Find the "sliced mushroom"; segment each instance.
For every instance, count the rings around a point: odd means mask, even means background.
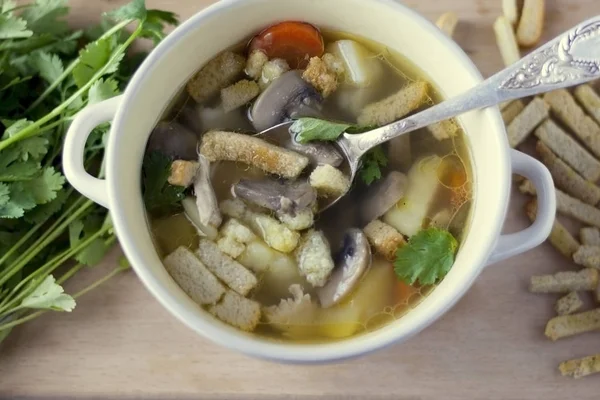
[[[400,200],[404,195],[407,184],[407,176],[397,171],[391,171],[385,178],[378,181],[370,187],[360,201],[361,224],[364,225],[376,219],[384,214]]]
[[[221,225],[222,220],[216,196],[211,184],[210,175],[210,163],[204,156],[200,155],[198,159],[200,164],[193,186],[196,197],[196,202],[200,223],[205,226],[209,226],[217,228]]]
[[[301,71],[293,70],[283,74],[269,85],[255,101],[249,113],[250,120],[251,120],[255,129],[260,132],[287,120],[303,117],[316,117],[320,115],[323,99],[314,87],[302,79]]]
[[[342,248],[336,257],[336,264],[333,272],[325,286],[317,290],[317,295],[323,308],[327,308],[339,303],[349,294],[353,291],[360,279],[370,266],[371,262],[371,250],[366,236],[360,229],[350,228],[344,236]]]
[[[173,159],[188,160],[196,160],[198,156],[197,149],[198,139],[195,133],[184,126],[176,122],[168,122],[162,121],[156,126],[149,137],[147,148],[148,152],[158,151]]]
[[[328,164],[334,167],[338,167],[343,161],[343,157],[333,144],[318,142],[302,144],[297,142],[294,137],[296,135],[290,132],[290,140],[286,147],[290,149],[306,156],[309,158],[311,165],[316,166],[324,164]]]
[[[233,185],[233,191],[234,195],[257,205],[274,211],[292,215],[293,216],[298,212],[308,208],[312,208],[316,201],[316,192],[307,181],[281,181],[273,179],[251,180],[242,179],[239,183]]]

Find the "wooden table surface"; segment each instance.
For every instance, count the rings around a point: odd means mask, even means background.
[[[563,360],[600,352],[600,343],[597,332],[553,343],[543,337],[544,324],[553,314],[554,296],[536,296],[526,293],[527,280],[532,274],[552,272],[569,264],[548,245],[544,245],[532,251],[494,266],[485,271],[465,297],[438,322],[407,343],[389,348],[370,356],[334,365],[320,366],[284,366],[249,358],[216,346],[189,330],[169,315],[145,290],[132,272],[121,275],[103,287],[83,297],[74,313],[46,315],[14,331],[0,348],[0,398],[128,398],[277,399],[281,398],[432,399],[442,398],[535,399],[597,398],[600,391],[600,375],[577,381],[559,376],[556,365]],[[455,38],[470,55],[485,75],[489,76],[502,66],[490,25],[501,11],[501,0],[405,0],[407,4],[433,20],[444,11],[454,10],[461,19]],[[547,0],[545,39],[550,38],[578,22],[600,12],[599,0]],[[73,24],[83,26],[95,21],[101,11],[118,6],[125,0],[72,0]],[[183,19],[209,4],[211,0],[148,0],[149,6],[177,11]],[[527,225],[521,212],[523,199],[514,194],[505,231],[514,231]],[[100,268],[83,273],[74,284],[78,286],[113,265],[119,253],[116,249]]]

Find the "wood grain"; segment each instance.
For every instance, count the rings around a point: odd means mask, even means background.
[[[406,344],[394,346],[367,357],[334,365],[320,366],[284,366],[249,358],[216,346],[197,336],[169,315],[145,290],[132,273],[125,274],[81,299],[76,311],[71,314],[47,315],[15,331],[0,348],[0,398],[128,398],[277,399],[281,398],[458,399],[555,399],[596,397],[600,390],[600,378],[592,377],[577,381],[559,376],[557,368],[560,361],[600,352],[599,334],[593,333],[552,343],[543,337],[544,324],[553,314],[554,296],[528,295],[526,288],[530,274],[550,272],[571,266],[554,249],[545,244],[535,250],[492,267],[485,271],[465,297],[442,319]],[[487,77],[503,65],[495,45],[491,24],[502,8],[500,0],[406,0],[406,4],[433,20],[444,11],[453,10],[461,18],[455,37]],[[544,39],[550,38],[589,16],[600,13],[599,0],[547,0],[548,9]],[[93,22],[100,12],[122,4],[124,0],[72,0],[74,25],[85,26]],[[175,10],[185,19],[208,4],[210,0],[148,0],[149,7]],[[506,232],[522,229],[527,223],[522,212],[523,198],[514,193],[506,225]],[[100,268],[82,273],[75,285],[79,286],[113,266],[118,254],[116,250]]]

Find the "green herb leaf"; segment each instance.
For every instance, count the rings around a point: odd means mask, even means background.
[[[51,166],[43,170],[41,174],[35,178],[23,183],[26,190],[30,192],[37,204],[45,204],[53,200],[57,197],[57,193],[61,190],[65,182],[65,178]]]
[[[24,217],[25,221],[32,224],[36,224],[40,223],[44,221],[48,218],[60,211],[65,203],[68,197],[67,192],[63,191],[58,192],[56,198],[45,204],[38,205],[31,210],[25,213]]]
[[[11,120],[3,119],[2,122],[5,125],[6,129],[2,137],[3,140],[12,136],[16,133],[34,123],[24,118],[15,121]]]
[[[110,98],[115,97],[119,93],[118,88],[118,83],[113,79],[109,78],[105,80],[101,79],[97,81],[90,87],[88,95],[88,104],[94,104]]]
[[[396,257],[394,264],[394,270],[399,279],[411,285],[417,282],[422,285],[430,285],[435,283],[442,279],[450,270],[454,262],[454,256],[458,247],[458,243],[454,237],[447,231],[435,228],[429,228],[419,232],[410,238],[408,243],[397,250]]]
[[[0,13],[12,15],[12,10],[16,8],[16,3],[12,0],[4,0],[2,1],[1,2],[1,6]]]
[[[129,3],[113,11],[106,13],[105,15],[110,18],[116,21],[123,21],[131,19],[144,20],[147,14],[147,11],[144,0],[134,0]]]
[[[82,87],[101,69],[111,60],[112,50],[109,38],[106,38],[89,44],[80,52],[80,61],[73,71],[73,78],[78,87]],[[110,74],[115,72],[118,68],[119,63],[125,54],[119,54],[121,55],[114,60],[110,61],[111,65],[106,69],[105,74]]]
[[[102,261],[109,249],[106,245],[103,239],[98,238],[94,240],[86,247],[79,253],[74,257],[77,261],[88,266],[92,266],[96,265]]]
[[[5,14],[0,14],[0,39],[8,39],[25,38],[29,37],[33,35],[32,31],[27,29],[27,22],[23,19]]]
[[[159,209],[172,207],[181,202],[185,197],[185,188],[178,186],[169,185],[168,180],[171,170],[172,159],[157,151],[146,154],[142,167],[143,181],[143,196],[146,207],[149,211]]]
[[[8,185],[10,200],[3,205],[0,206],[0,218],[7,218],[11,219],[15,218],[19,218],[24,215],[25,211],[33,209],[36,205],[35,199],[29,191],[25,189],[22,182],[16,182]]]
[[[174,25],[178,24],[178,19],[176,14],[170,12],[159,10],[153,10],[147,10],[146,18],[143,23],[143,30],[140,36],[152,39],[156,45],[166,36],[165,27],[167,25]]]
[[[48,275],[34,290],[34,291],[22,300],[21,306],[26,308],[41,309],[48,309],[58,311],[65,311],[69,312],[73,310],[76,304],[74,299],[69,295],[64,293],[64,289],[55,282],[55,278],[51,275]]]
[[[29,60],[33,68],[38,72],[41,77],[49,83],[52,83],[57,80],[64,71],[64,68],[61,59],[57,55],[46,53],[48,52],[39,51],[32,54]]]
[[[63,33],[68,30],[67,22],[61,18],[68,13],[67,0],[36,0],[34,4],[24,9],[24,10],[21,16],[26,20],[29,28],[30,29],[37,33],[42,33],[58,35]]]
[[[290,130],[295,136],[296,141],[300,143],[305,143],[316,140],[327,141],[333,141],[343,134],[346,130],[352,126],[351,124],[339,123],[313,118],[300,118],[291,125]]]
[[[368,185],[381,178],[382,174],[380,169],[384,167],[389,163],[387,157],[381,146],[377,146],[371,150],[363,156],[362,166],[359,172],[361,179]]]
[[[40,164],[36,161],[32,160],[21,162],[16,162],[11,164],[7,166],[2,167],[2,155],[0,155],[0,182],[5,182],[24,181],[28,180],[32,178],[39,173]]]
[[[0,183],[0,206],[7,204],[10,199],[10,191],[8,186],[4,183]]]

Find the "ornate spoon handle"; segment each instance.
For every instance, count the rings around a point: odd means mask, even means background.
[[[375,146],[393,138],[436,122],[450,118],[471,110],[492,106],[505,101],[534,95],[579,84],[600,78],[600,16],[596,16],[578,25],[537,49],[514,64],[501,71],[464,93],[407,118],[359,135],[345,135],[339,140],[350,158],[358,160],[367,151]]]

